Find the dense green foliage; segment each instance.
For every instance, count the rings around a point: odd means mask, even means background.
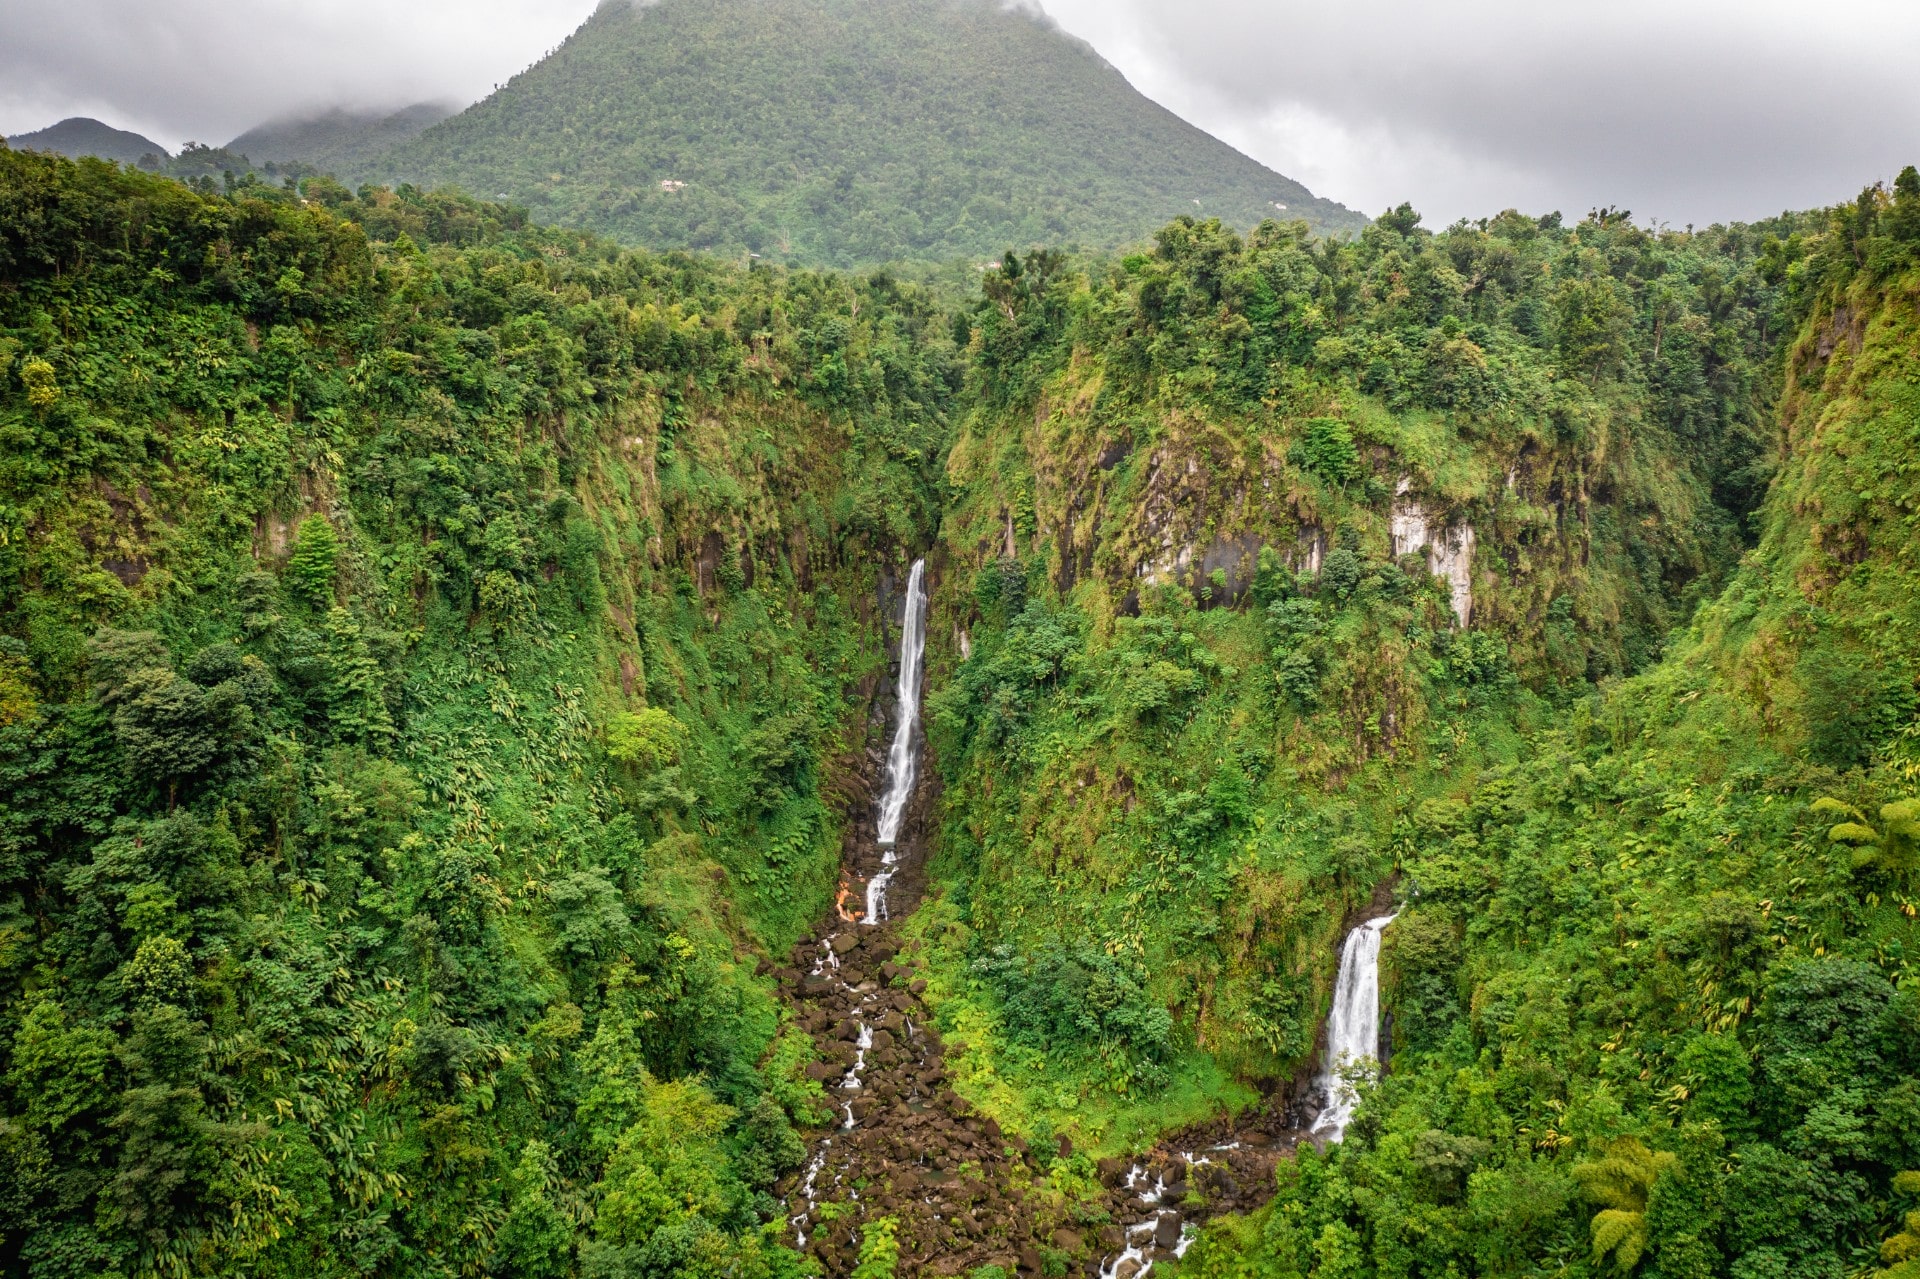
[[[788,944],[831,900],[844,804],[887,662],[875,580],[931,534],[945,405],[959,382],[946,320],[892,280],[737,272],[529,229],[504,210],[418,194],[240,186],[231,199],[110,165],[0,152],[0,1270],[28,1274],[779,1274],[796,1262],[767,1236],[773,1182],[802,1155],[791,1124],[812,1117],[805,1037],[788,1036],[754,955]]]
[[[1397,868],[1418,891],[1386,934],[1387,1004],[1394,1012],[1395,1058],[1337,1149],[1283,1166],[1276,1202],[1255,1217],[1217,1222],[1179,1270],[1195,1276],[1390,1276],[1515,1273],[1835,1277],[1910,1264],[1920,1134],[1920,892],[1909,844],[1919,783],[1920,519],[1913,482],[1920,454],[1920,182],[1909,169],[1894,192],[1874,191],[1760,255],[1784,254],[1797,314],[1781,369],[1779,474],[1755,521],[1760,543],[1657,667],[1563,707],[1502,758],[1461,759],[1445,778],[1377,799],[1372,869]]]
[[[1008,253],[958,316],[906,283],[635,254],[465,198],[207,174],[191,183],[0,150],[0,1266],[30,1274],[795,1274],[770,1195],[819,1117],[808,1051],[752,968],[824,914],[888,677],[886,592],[911,553],[931,547],[929,738],[944,797],[929,900],[913,922],[954,1085],[1030,1141],[1069,1133],[1084,1153],[1123,1149],[1310,1067],[1344,920],[1370,900],[1401,899],[1383,954],[1395,1057],[1338,1148],[1285,1163],[1268,1209],[1212,1223],[1181,1269],[1200,1275],[1364,1279],[1530,1272],[1793,1279],[1910,1276],[1920,1249],[1920,852],[1920,175],[1827,214],[1685,233],[1510,215],[1429,235],[1403,207],[1346,243],[1183,218],[1120,261]],[[896,1273],[898,1240],[865,1233],[857,1273]]]
[[[981,1095],[1010,1082],[1042,1122],[1074,1124],[1082,1140],[1122,1144],[1138,1135],[1126,1112],[1090,1114],[1060,1078],[1062,1054],[1037,1054],[1005,994],[969,956],[1069,939],[1138,966],[1156,1003],[1181,1010],[1169,1046],[1204,1049],[1242,1076],[1289,1077],[1313,1047],[1344,907],[1363,902],[1418,839],[1405,799],[1503,754],[1600,680],[1641,667],[1738,560],[1749,505],[1765,483],[1769,361],[1805,299],[1797,225],[1654,236],[1610,215],[1571,227],[1512,215],[1430,236],[1404,208],[1384,216],[1352,244],[1308,242],[1297,229],[1266,224],[1246,242],[1214,223],[1175,222],[1151,251],[1089,273],[1047,253],[1012,259],[987,279],[973,322],[974,394],[952,454],[945,625],[969,634],[971,657],[937,676],[929,708],[951,813],[941,851],[956,888],[927,918],[947,944],[955,1020],[970,1026]],[[1412,512],[1430,529],[1473,528],[1471,629],[1457,627],[1451,592],[1394,535]],[[1129,1070],[1088,1069],[1122,1097],[1138,1092]],[[998,1007],[1001,1035],[981,1035],[970,1019]],[[1150,1095],[1136,1112],[1155,1124],[1167,1101]]]
[[[704,249],[814,264],[846,265],[908,259],[986,258],[1011,244],[1070,242],[1102,247],[1124,246],[1175,214],[1196,210],[1248,228],[1283,206],[1323,230],[1356,230],[1365,220],[1256,163],[1146,99],[1086,46],[1017,7],[978,0],[669,0],[648,6],[613,0],[551,56],[471,109],[346,177],[456,185],[527,206],[535,215],[649,246]]]

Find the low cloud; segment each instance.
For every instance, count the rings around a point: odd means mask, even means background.
[[[1435,224],[1512,207],[1577,214],[1603,204],[1677,224],[1757,216],[1836,201],[1920,158],[1920,81],[1909,65],[1920,40],[1920,7],[1909,0],[1836,0],[1811,17],[1798,0],[1618,0],[1604,7],[1526,0],[1377,0],[1363,7],[1304,0],[998,0],[1009,7],[1042,12],[1098,49],[1148,95],[1317,192],[1371,213],[1409,199]],[[394,107],[423,100],[475,101],[562,42],[595,8],[594,0],[13,0],[0,50],[0,134],[34,130],[71,114],[91,115],[173,147],[188,139],[220,143],[262,121],[326,107]]]
[[[1752,217],[1838,200],[1920,158],[1920,78],[1911,74],[1911,51],[1920,45],[1920,6],[1876,0],[1839,0],[1811,21],[1804,6],[1771,0],[1624,0],[1602,7],[1523,0],[1380,0],[1365,6],[1255,0],[1043,0],[1060,25],[1088,39],[1153,97],[1321,193],[1373,213],[1406,198],[1436,223],[1515,207],[1576,213],[1607,204],[1677,224]]]
[[[565,39],[594,10],[591,0],[335,0],[20,0],[8,6],[7,37],[0,49],[0,135],[31,131],[70,115],[89,115],[140,132],[172,148],[191,139],[218,144],[263,121],[330,107],[395,107],[421,101],[474,102]]]

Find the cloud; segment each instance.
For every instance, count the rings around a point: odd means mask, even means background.
[[[1376,0],[1367,6],[1265,0],[1043,0],[1061,26],[1090,40],[1151,96],[1323,194],[1372,212],[1409,198],[1435,222],[1518,207],[1576,213],[1607,203],[1675,223],[1757,216],[1841,199],[1920,155],[1920,82],[1908,65],[1920,39],[1920,6],[1883,0],[1836,0],[1811,22],[1803,6],[1772,0],[1621,0],[1601,7],[1536,0]]]
[[[342,106],[397,106],[427,100],[474,101],[557,45],[593,11],[591,0],[134,0],[11,0],[0,55],[0,135],[30,131],[71,115],[91,115],[173,147],[190,139],[220,144],[257,123],[305,110]]]
[[[1366,5],[1310,0],[998,0],[1012,8],[1042,10],[1068,32],[1087,40],[1152,98],[1320,193],[1371,213],[1409,199],[1435,224],[1512,207],[1576,214],[1606,204],[1677,224],[1757,216],[1836,201],[1920,158],[1920,80],[1907,65],[1920,42],[1920,5],[1908,0],[1833,0],[1810,16],[1801,0],[1620,0],[1601,6],[1554,0],[1371,0]],[[588,0],[7,0],[7,39],[0,43],[0,134],[36,129],[70,114],[92,115],[174,147],[187,139],[220,143],[257,123],[304,109],[476,100],[563,41],[594,9]]]

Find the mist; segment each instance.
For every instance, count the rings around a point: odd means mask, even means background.
[[[1920,41],[1920,6],[1876,0],[1841,0],[1810,21],[1804,9],[1774,0],[1623,0],[1603,8],[1496,0],[1460,0],[1447,6],[1392,0],[1362,8],[1264,0],[1015,0],[1092,44],[1150,97],[1316,192],[1371,214],[1410,200],[1433,226],[1510,207],[1575,214],[1606,205],[1675,225],[1747,218],[1838,201],[1920,157],[1920,81],[1906,64]],[[6,0],[8,40],[0,51],[0,133],[28,132],[70,115],[90,115],[176,148],[186,140],[220,143],[263,121],[329,108],[393,108],[420,101],[474,102],[557,45],[593,11],[593,0],[419,0],[400,6],[370,0]]]

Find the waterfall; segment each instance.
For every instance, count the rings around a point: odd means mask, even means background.
[[[1345,939],[1328,1025],[1326,1064],[1317,1084],[1326,1102],[1312,1129],[1312,1136],[1340,1141],[1358,1102],[1352,1085],[1342,1078],[1343,1073],[1376,1071],[1380,1022],[1378,962],[1383,930],[1397,916],[1391,915],[1357,925]]]
[[[916,778],[915,734],[919,723],[921,676],[925,644],[925,618],[927,603],[924,585],[925,560],[916,561],[911,569],[905,601],[897,694],[898,711],[896,729],[888,756],[887,787],[879,810],[878,843],[883,851],[882,868],[867,884],[864,922],[875,926],[886,917],[886,892],[897,860],[895,848]]]

